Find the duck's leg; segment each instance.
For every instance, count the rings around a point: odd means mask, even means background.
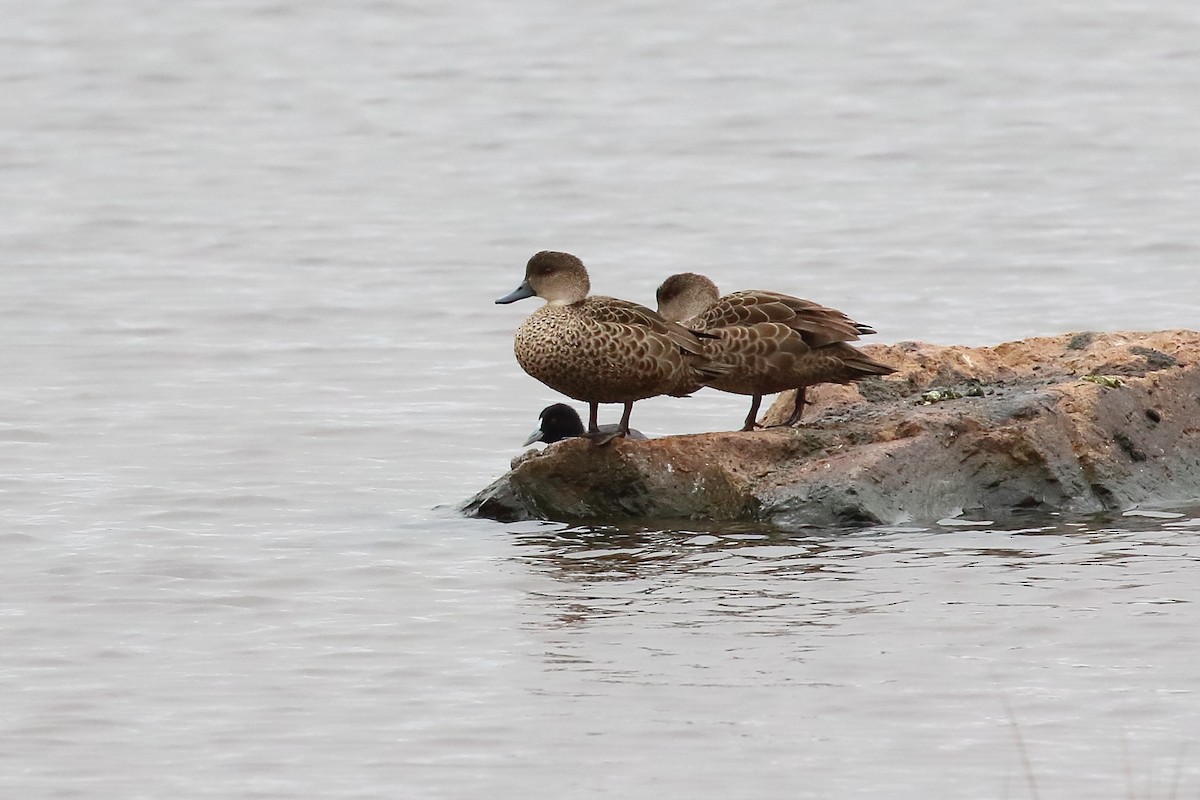
[[[740,431],[752,431],[758,427],[756,420],[762,399],[762,394],[753,394],[751,405],[743,427]]]
[[[604,434],[596,433],[589,433],[588,435],[596,446],[602,446],[610,444],[614,438],[625,437],[629,434],[629,425],[633,402],[631,401],[624,403],[624,409],[621,420],[616,431]]]
[[[806,402],[806,387],[801,386],[796,391],[795,406],[792,413],[783,425],[790,427],[796,425],[800,421]]]
[[[595,436],[599,433],[598,416],[598,402],[589,402],[589,415],[588,436]]]
[[[624,404],[624,408],[621,420],[619,424],[617,434],[622,437],[628,436],[630,431],[630,418],[633,405],[633,401],[629,401]]]

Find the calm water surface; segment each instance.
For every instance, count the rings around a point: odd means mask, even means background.
[[[878,328],[880,340],[980,344],[1069,331],[1199,327],[1200,13],[1192,2],[835,3],[633,4],[323,2],[0,2],[0,762],[0,796],[25,798],[908,797],[1200,797],[1200,506],[1134,516],[1044,517],[867,529],[607,529],[462,520],[454,507],[502,472],[552,393],[519,372],[510,335],[534,303],[495,307],[538,248],[571,249],[591,265],[595,290],[648,302],[662,276],[684,268],[710,273],[724,288],[768,287],[822,300]],[[638,404],[634,424],[655,434],[728,429],[742,418],[744,399],[707,393]]]

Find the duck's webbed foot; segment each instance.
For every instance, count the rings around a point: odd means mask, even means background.
[[[794,409],[792,413],[782,425],[786,427],[794,427],[800,422],[804,409],[807,404],[806,399],[806,387],[802,387],[797,390]]]
[[[627,434],[619,430],[603,432],[599,431],[594,433],[590,432],[585,434],[585,438],[589,439],[594,446],[600,447],[608,445],[616,438],[625,438]]]
[[[762,395],[752,395],[752,402],[748,413],[745,419],[744,424],[740,431],[747,432],[764,427],[756,421],[762,399]]]

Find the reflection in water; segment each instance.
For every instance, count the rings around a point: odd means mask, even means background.
[[[536,550],[526,558],[545,574],[554,577],[562,593],[542,597],[562,607],[556,619],[563,625],[577,625],[598,618],[648,610],[665,616],[661,623],[694,628],[740,619],[755,626],[745,633],[765,634],[804,624],[830,624],[839,615],[864,612],[892,601],[885,597],[854,597],[854,592],[830,587],[817,588],[817,584],[853,580],[858,570],[851,561],[872,555],[850,535],[839,537],[826,534],[773,532],[746,526],[726,528],[724,532],[666,531],[641,529],[572,527],[552,533],[519,538],[522,545]]]
[[[724,743],[748,736],[772,753],[776,781],[796,771],[855,796],[856,777],[843,769],[851,760],[891,774],[902,796],[1020,796],[1030,774],[1044,796],[1090,796],[1111,782],[1113,760],[1132,753],[1126,774],[1161,788],[1163,769],[1178,770],[1178,787],[1200,784],[1200,773],[1178,757],[1181,742],[1195,748],[1192,697],[1200,688],[1193,666],[1200,639],[1195,628],[1196,569],[1200,556],[1200,507],[1171,519],[1112,516],[1000,521],[989,525],[782,531],[750,527],[668,531],[605,527],[544,528],[514,534],[514,559],[545,579],[530,582],[523,604],[524,629],[543,661],[533,693],[571,711],[569,730],[593,730],[595,725],[645,743],[688,734],[700,725],[726,725],[728,736],[694,740],[701,759],[722,757]],[[624,752],[613,737],[589,742],[603,752]],[[1013,733],[1018,732],[1030,766],[1022,763]]]
[[[1111,585],[1124,590],[1150,588],[1165,559],[1177,564],[1200,559],[1196,533],[1200,519],[1176,512],[1177,519],[1107,515],[1073,518],[1031,527],[996,525],[966,528],[947,526],[784,531],[749,525],[668,530],[607,526],[573,526],[516,535],[521,559],[555,581],[537,593],[534,602],[554,608],[555,625],[574,626],[627,614],[655,614],[659,624],[694,628],[740,621],[748,635],[784,635],[799,625],[833,626],[850,617],[892,609],[924,599],[952,604],[971,600],[955,596],[965,586],[993,588],[992,603],[1030,603],[1031,598],[1014,599],[1022,588],[1039,587],[1067,591]],[[1141,602],[1166,603],[1184,601],[1165,597]],[[1053,594],[1034,604],[1053,606]]]

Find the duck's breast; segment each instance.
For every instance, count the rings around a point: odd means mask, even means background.
[[[573,308],[546,306],[527,319],[517,331],[514,348],[519,363],[528,374],[557,391],[579,400],[591,402],[624,402],[670,392],[689,370],[678,350],[666,337],[643,327],[595,320]]]

